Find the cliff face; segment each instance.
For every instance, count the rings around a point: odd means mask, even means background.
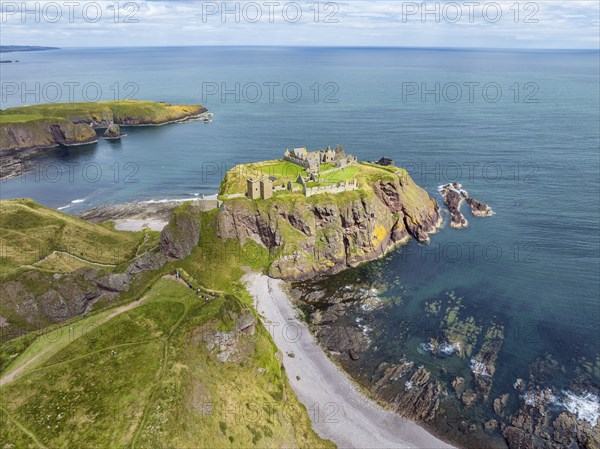
[[[43,120],[25,123],[8,124],[0,127],[0,132],[1,150],[36,148],[41,148],[53,146],[57,144],[71,145],[88,143],[96,141],[97,137],[94,130],[90,125],[82,123],[74,123],[65,119],[58,119],[51,121],[45,121]]]
[[[304,280],[319,275],[335,274],[346,268],[380,257],[391,249],[413,237],[421,241],[428,241],[428,234],[434,232],[441,221],[437,203],[406,174],[395,178],[376,181],[368,188],[336,195],[323,195],[307,198],[298,195],[294,196],[275,197],[266,201],[251,201],[246,198],[226,201],[218,215],[218,236],[223,239],[234,238],[243,243],[250,239],[269,249],[274,259],[269,269],[270,276],[287,280]]]
[[[12,108],[0,112],[0,158],[1,166],[0,178],[8,178],[17,175],[23,171],[23,163],[43,149],[59,145],[78,145],[98,141],[95,128],[109,128],[116,125],[129,126],[151,126],[183,121],[199,117],[208,110],[203,105],[175,105],[144,101],[123,101],[115,102],[44,104]]]
[[[192,207],[188,205],[184,205],[175,211],[168,225],[162,230],[160,238],[160,248],[162,253],[170,260],[181,260],[190,255],[193,249],[198,243],[200,235],[200,227],[198,219],[193,214],[190,210]]]

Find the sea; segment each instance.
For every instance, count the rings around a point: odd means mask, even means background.
[[[375,161],[386,155],[408,171],[415,181],[441,203],[439,186],[456,181],[475,198],[490,205],[495,215],[477,219],[464,209],[470,227],[462,230],[451,229],[446,211],[442,228],[427,245],[412,241],[382,259],[331,277],[305,285],[334,293],[341,289],[356,291],[356,307],[349,309],[347,320],[360,322],[371,343],[371,351],[343,367],[360,382],[366,383],[378,365],[409,359],[428,368],[446,387],[454,376],[470,377],[476,364],[468,357],[458,357],[432,313],[456,308],[460,320],[470,317],[484,330],[494,323],[504,328],[504,339],[498,354],[489,401],[476,407],[481,422],[493,417],[491,400],[509,391],[513,412],[529,393],[514,389],[517,378],[529,382],[532,364],[543,358],[561,364],[560,374],[539,378],[539,389],[552,389],[553,407],[573,410],[591,423],[598,419],[600,352],[600,61],[599,51],[409,48],[195,47],[165,48],[76,48],[2,55],[17,62],[2,64],[2,108],[55,101],[142,99],[180,103],[202,103],[215,115],[212,123],[195,122],[148,128],[127,128],[127,138],[78,147],[49,149],[25,175],[0,182],[1,199],[26,197],[71,214],[102,204],[196,198],[216,193],[224,173],[239,163],[279,158],[287,148],[306,147],[315,149],[338,144],[361,160]],[[587,387],[573,392],[573,383],[584,372],[589,373]],[[432,337],[445,344],[444,351],[431,352]],[[458,443],[461,435],[455,428],[444,435]],[[372,306],[364,307],[364,291],[373,299]]]

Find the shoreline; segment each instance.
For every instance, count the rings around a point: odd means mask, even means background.
[[[101,140],[117,140],[122,137],[126,137],[127,133],[117,138],[104,138],[100,136],[93,140],[84,142],[78,142],[70,144],[60,143],[57,142],[52,144],[36,146],[11,148],[7,148],[0,150],[0,164],[4,167],[0,172],[0,180],[8,180],[22,175],[30,171],[23,166],[41,155],[43,151],[59,147],[72,148],[90,144],[96,144]],[[158,127],[173,124],[180,124],[202,120],[210,111],[206,110],[204,112],[162,122],[158,123],[126,124],[118,124],[124,128]],[[107,129],[103,126],[96,126],[90,125],[95,130]],[[13,168],[11,171],[12,166],[17,166],[21,169]]]
[[[331,440],[340,448],[375,449],[417,448],[440,449],[458,449],[440,440],[418,424],[385,409],[365,395],[349,375],[333,362],[316,342],[307,325],[298,318],[297,312],[283,287],[284,281],[273,279],[265,275],[253,272],[245,275],[243,280],[254,299],[254,305],[261,320],[270,332],[275,343],[283,356],[283,362],[291,386],[300,401],[307,407],[315,431],[323,438]]]

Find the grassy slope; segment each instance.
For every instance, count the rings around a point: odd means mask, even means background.
[[[56,118],[79,121],[85,119],[97,121],[107,117],[114,117],[116,124],[128,117],[144,117],[151,123],[173,120],[196,111],[197,106],[189,105],[173,105],[161,102],[130,100],[118,101],[93,102],[81,103],[55,103],[9,108],[0,112],[0,125],[15,124],[39,120],[51,121]]]
[[[63,346],[40,366],[0,390],[3,418],[0,422],[0,440],[16,447],[68,447],[74,440],[82,447],[182,447],[232,447],[332,447],[314,435],[306,412],[299,404],[291,391],[276,355],[276,350],[266,330],[259,324],[254,335],[239,335],[242,358],[234,362],[220,362],[202,339],[207,329],[231,331],[235,317],[250,310],[233,296],[225,295],[208,303],[201,301],[188,289],[172,280],[161,280],[154,286],[146,303],[92,330],[83,337]],[[112,349],[118,352],[116,356],[110,356]]]
[[[243,360],[233,363],[220,363],[204,343],[193,342],[199,327],[210,323],[212,329],[230,331],[236,313],[250,310],[251,298],[240,283],[241,265],[261,269],[268,264],[269,256],[264,249],[248,243],[243,249],[234,241],[223,242],[215,236],[216,215],[214,211],[201,214],[201,242],[187,260],[167,264],[163,270],[151,273],[142,279],[128,297],[134,298],[149,285],[153,285],[147,300],[139,307],[100,325],[112,309],[106,310],[0,345],[1,374],[6,375],[33,359],[18,379],[0,390],[0,440],[19,447],[60,447],[74,441],[89,447],[197,447],[200,440],[203,447],[334,447],[313,432],[307,412],[298,402],[279,363],[276,348],[266,330],[259,323],[254,336],[241,336],[247,353]],[[16,201],[14,207],[25,207],[34,218],[23,218],[24,223],[35,222],[39,213],[46,219],[67,220],[65,232],[72,236],[83,236],[92,231],[120,235],[106,226],[92,225],[25,200]],[[172,273],[176,267],[183,268],[207,287],[230,292],[208,303],[199,300],[192,291],[170,280],[154,281],[164,273]],[[77,339],[68,333],[69,325],[74,327]],[[118,351],[117,357],[109,357],[113,348]],[[205,415],[207,406],[213,411]]]
[[[133,258],[141,245],[145,244],[144,233],[136,233],[116,231],[108,227],[87,222],[55,210],[44,207],[30,200],[0,200],[0,248],[2,252],[0,260],[0,280],[14,274],[21,267],[36,264],[41,269],[56,271],[75,269],[86,263],[68,255],[76,256],[86,261],[102,264],[117,265]],[[69,254],[54,254],[47,260],[39,261],[45,257],[51,255],[54,251],[62,251]],[[157,241],[155,234],[153,242]]]

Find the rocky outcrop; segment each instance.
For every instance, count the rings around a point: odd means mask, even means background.
[[[470,208],[473,216],[480,217],[484,217],[492,215],[493,211],[488,205],[473,198],[464,190],[462,190],[462,185],[458,183],[453,183],[442,186],[441,192],[444,202],[448,208],[451,219],[450,223],[451,227],[459,229],[468,227],[468,221],[461,212],[461,208],[463,201],[466,201]]]
[[[218,361],[222,363],[241,363],[253,356],[254,352],[254,339],[247,337],[255,334],[257,322],[256,318],[252,312],[245,310],[238,313],[228,312],[228,319],[233,325],[230,330],[222,330],[222,323],[209,322],[201,326],[194,331],[191,338],[193,345],[198,346],[203,343],[208,350],[214,352]]]
[[[243,244],[250,239],[268,249],[276,256],[269,269],[269,276],[289,280],[305,280],[318,275],[335,274],[345,269],[379,257],[398,245],[407,241],[411,236],[421,241],[427,241],[430,233],[434,232],[441,221],[437,203],[407,175],[391,180],[379,180],[371,185],[372,189],[338,194],[334,196],[320,195],[309,198],[299,196],[293,200],[275,197],[267,201],[251,201],[247,199],[235,199],[226,201],[218,214],[218,236],[223,239],[235,238]]]
[[[493,211],[488,205],[468,196],[466,200],[467,204],[470,206],[471,212],[474,216],[479,217],[484,217],[492,215]]]
[[[519,378],[514,386],[521,399],[518,410],[510,417],[508,425],[502,425],[502,432],[509,449],[572,449],[600,449],[600,423],[598,419],[598,388],[596,379],[589,373],[573,381],[566,393],[555,388],[542,387],[550,379],[555,379],[559,373],[564,372],[565,368],[548,354],[534,361],[530,367],[530,375],[528,383]],[[580,401],[575,408],[573,400]],[[494,402],[494,409],[499,409]]]
[[[126,274],[111,274],[99,269],[85,267],[66,274],[52,274],[36,270],[25,272],[19,277],[13,280],[0,284],[0,297],[2,297],[2,309],[11,311],[23,324],[25,328],[42,326],[49,323],[58,323],[90,310],[98,301],[109,302],[115,300],[120,292],[128,291],[131,278]]]
[[[149,252],[143,254],[135,259],[133,261],[128,267],[126,272],[130,275],[135,275],[147,271],[151,271],[159,269],[166,263],[166,259],[164,255],[160,252]]]
[[[357,326],[338,326],[322,325],[317,327],[317,337],[322,345],[331,353],[341,360],[357,360],[360,354],[369,350],[370,343],[368,339],[361,328]]]
[[[392,364],[382,363],[377,369],[373,379],[372,392],[378,397],[384,400],[399,414],[413,420],[430,421],[436,416],[444,390],[440,383],[432,377],[430,372],[422,366],[415,368],[412,362],[403,361],[399,364]]]
[[[189,205],[184,205],[174,211],[173,215],[168,225],[162,230],[160,238],[160,248],[163,254],[170,260],[181,260],[189,255],[198,243],[200,235],[200,227],[198,218],[189,211]]]
[[[442,189],[442,196],[451,216],[450,226],[457,229],[465,228],[468,226],[468,222],[461,211],[461,207],[464,200],[463,196],[461,195],[460,184],[455,183],[446,185]]]
[[[120,126],[114,123],[110,125],[108,127],[103,134],[102,138],[107,139],[118,139],[124,136],[121,133]]]

